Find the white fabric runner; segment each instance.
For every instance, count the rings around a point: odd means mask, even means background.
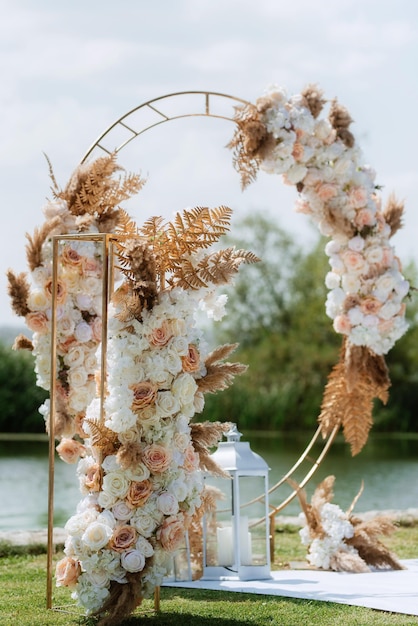
[[[216,581],[167,582],[164,586],[175,587],[272,595],[313,600],[333,602],[365,607],[391,612],[418,615],[418,559],[401,561],[406,570],[396,571],[381,570],[370,573],[354,574],[305,569],[272,571],[272,579],[259,581],[230,581],[226,580]]]

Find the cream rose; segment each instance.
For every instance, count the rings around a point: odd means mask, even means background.
[[[81,321],[76,325],[74,333],[77,340],[81,343],[85,343],[91,340],[93,335],[92,328],[86,321]]]
[[[165,515],[169,516],[177,514],[179,510],[179,504],[177,500],[173,494],[169,492],[163,492],[158,496],[157,501],[157,506],[160,511]]]
[[[181,404],[185,404],[192,403],[194,398],[195,393],[197,389],[197,384],[193,377],[188,373],[181,374],[174,380],[171,391],[176,398],[178,398]]]
[[[25,322],[29,329],[40,334],[44,334],[49,332],[49,321],[46,315],[43,311],[35,311],[27,314],[25,318]]]
[[[28,307],[31,311],[44,311],[49,308],[50,304],[50,300],[48,296],[44,290],[39,290],[37,289],[30,292],[27,303]]]
[[[108,494],[108,495],[117,499],[122,499],[126,496],[130,486],[130,481],[126,476],[124,470],[119,470],[106,474],[103,479],[103,491]]]
[[[97,551],[106,546],[112,536],[112,528],[105,524],[95,521],[88,526],[84,532],[82,536],[82,541],[89,549],[93,551]]]
[[[169,391],[159,391],[156,397],[156,401],[155,405],[160,416],[164,417],[168,417],[173,415],[179,412],[180,408],[180,404],[178,399]]]

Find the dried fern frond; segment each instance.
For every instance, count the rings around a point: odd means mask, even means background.
[[[383,214],[385,220],[390,227],[390,237],[392,237],[397,231],[403,227],[403,221],[402,221],[404,210],[404,202],[397,199],[395,194],[391,193],[389,197],[386,205],[384,209]]]
[[[8,294],[11,299],[11,305],[14,312],[19,316],[25,317],[30,311],[27,303],[30,291],[30,286],[25,273],[23,272],[17,275],[10,269],[9,269],[6,274],[8,282]]]
[[[200,249],[209,247],[219,240],[219,238],[228,232],[230,226],[230,222],[232,211],[229,207],[221,206],[213,209],[198,206],[191,209],[187,209],[176,214],[174,221],[167,224],[166,232],[170,243],[168,251],[168,255],[174,260],[176,266],[182,259],[184,255],[189,255]]]
[[[114,243],[117,247],[119,240],[128,238],[129,239],[133,239],[137,237],[139,231],[138,227],[136,223],[130,215],[123,209],[118,209],[118,223],[117,227],[115,231],[116,238]]]
[[[60,224],[61,220],[59,216],[57,216],[43,224],[40,228],[35,228],[33,236],[27,233],[25,235],[28,242],[26,246],[26,255],[28,264],[31,271],[38,267],[42,264],[42,247],[44,243],[53,230]]]
[[[249,264],[260,262],[260,260],[255,254],[250,251],[230,247],[223,250],[217,251],[204,257],[200,262],[197,268],[198,273],[205,283],[211,283],[215,285],[219,285],[228,284],[233,276],[238,272],[239,268],[242,263]]]
[[[116,163],[116,154],[114,153],[108,156],[101,157],[90,163],[80,165],[74,172],[65,190],[57,195],[67,201],[70,212],[74,215],[82,215],[86,213],[99,217],[109,211],[113,211],[119,203],[138,193],[145,181],[137,174],[126,174],[115,179],[114,174],[123,169]]]
[[[20,350],[25,349],[23,350],[33,351],[34,347],[32,341],[24,335],[23,334],[19,334],[15,339],[12,348],[14,350]]]
[[[83,427],[90,435],[92,447],[111,453],[118,447],[118,435],[107,427],[95,420],[84,418]]]

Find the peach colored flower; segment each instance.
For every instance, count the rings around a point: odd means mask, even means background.
[[[304,153],[304,148],[302,144],[298,141],[297,140],[294,144],[293,148],[292,153],[293,158],[297,161],[301,161],[303,159]]]
[[[26,314],[25,321],[29,329],[40,334],[46,334],[49,330],[49,324],[48,319],[45,313],[41,311],[33,312]]]
[[[380,309],[383,303],[376,298],[369,296],[371,297],[364,298],[361,303],[360,306],[362,312],[367,315],[373,315],[377,314]]]
[[[74,587],[81,573],[81,569],[80,564],[77,560],[71,557],[66,556],[57,563],[56,568],[55,577],[56,575],[56,586]]]
[[[392,317],[391,319],[385,320],[381,320],[378,325],[378,331],[382,333],[386,333],[392,330],[394,323],[394,321]]]
[[[299,198],[298,198],[295,203],[294,209],[297,213],[309,215],[313,212],[308,202]]]
[[[351,325],[349,318],[347,315],[339,315],[334,318],[333,326],[336,332],[339,333],[345,334],[349,334],[350,331],[352,326]]]
[[[362,254],[358,252],[348,249],[342,255],[343,261],[346,267],[351,270],[358,272],[364,268],[366,263],[364,258]]]
[[[167,345],[167,344],[173,336],[173,333],[168,322],[163,320],[161,327],[153,329],[153,330],[148,338],[150,344],[155,347],[161,347]]]
[[[117,552],[122,552],[129,549],[135,544],[137,537],[137,531],[133,526],[127,525],[116,526],[109,544],[110,548]]]
[[[150,496],[153,490],[152,487],[152,482],[148,479],[141,481],[132,481],[129,488],[128,492],[126,496],[126,502],[130,507],[135,508],[143,506]]]
[[[163,524],[157,532],[157,538],[161,543],[162,547],[166,550],[171,552],[178,549],[184,539],[185,528],[183,516],[170,516],[164,520]]]
[[[85,480],[84,482],[85,486],[89,491],[96,492],[100,491],[102,485],[103,475],[103,471],[99,464],[93,464],[88,470],[85,476]]]
[[[83,257],[75,250],[68,245],[65,245],[63,249],[61,257],[64,264],[80,267],[82,264]]]
[[[170,450],[162,444],[150,444],[144,449],[143,454],[142,461],[151,472],[158,474],[165,472],[169,467],[171,463],[172,457]]]
[[[367,202],[367,192],[365,188],[361,187],[352,188],[348,194],[348,199],[350,207],[355,208],[360,208],[365,206]]]
[[[194,344],[189,344],[188,353],[186,356],[181,357],[183,369],[185,372],[189,373],[197,371],[200,367],[200,356],[199,352],[197,348]]]
[[[152,404],[154,404],[158,388],[152,382],[144,381],[128,386],[133,391],[134,397],[131,407],[133,412],[137,413],[142,409]]]
[[[357,227],[362,228],[366,226],[373,226],[375,223],[375,214],[369,209],[363,208],[365,209],[361,209],[357,212],[354,220]]]
[[[83,273],[93,274],[96,275],[101,276],[101,266],[96,259],[82,257],[82,263]]]
[[[338,188],[335,184],[329,183],[324,183],[317,186],[316,191],[319,198],[324,202],[325,202],[337,196],[338,194]]]
[[[57,282],[57,303],[61,304],[65,302],[67,295],[67,289],[66,284],[58,279]],[[45,284],[45,291],[49,297],[52,297],[52,277]]]
[[[193,446],[188,446],[185,452],[185,456],[183,464],[183,468],[188,472],[192,472],[198,469],[199,465],[199,456],[194,449]]]
[[[73,420],[75,432],[78,436],[84,439],[88,438],[88,434],[83,430],[83,423],[85,418],[85,414],[84,412],[80,412],[75,415],[75,416]]]
[[[85,449],[84,445],[77,441],[73,439],[63,438],[56,448],[56,450],[62,460],[70,464],[74,464],[78,461],[79,457],[85,455]]]

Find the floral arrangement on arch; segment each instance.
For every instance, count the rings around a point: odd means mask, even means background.
[[[325,391],[319,419],[324,436],[328,436],[336,425],[342,424],[346,440],[351,444],[352,455],[357,454],[366,443],[372,423],[373,398],[387,402],[390,381],[384,356],[407,329],[404,300],[409,290],[409,284],[402,275],[401,264],[389,239],[402,225],[403,204],[391,194],[384,208],[374,170],[364,163],[361,152],[349,127],[352,121],[348,111],[335,100],[331,102],[327,116],[321,115],[327,100],[316,86],[310,85],[299,94],[289,97],[283,89],[274,86],[252,104],[236,107],[235,119],[237,127],[229,146],[234,152],[234,164],[240,173],[243,188],[255,180],[259,168],[271,174],[280,174],[286,184],[295,186],[299,194],[295,211],[309,215],[317,225],[321,233],[330,238],[325,249],[331,268],[325,279],[329,292],[326,304],[326,313],[333,321],[334,330],[344,336],[340,360],[331,373]]]
[[[307,502],[306,493],[296,485],[297,490],[302,509],[301,517],[304,523],[303,527],[299,532],[303,546],[307,546],[308,552],[307,560],[314,567],[326,570],[341,571],[356,573],[368,572],[372,569],[390,569],[399,570],[403,568],[394,554],[389,551],[379,539],[381,535],[387,536],[394,532],[396,528],[392,520],[386,515],[379,515],[368,521],[363,521],[352,513],[355,506],[362,492],[362,488],[346,513],[337,505],[332,503],[335,476],[328,476],[319,484],[311,498],[311,503]]]
[[[184,541],[184,532],[201,517],[204,498],[201,469],[221,473],[209,456],[209,449],[218,443],[229,424],[190,422],[204,408],[204,395],[225,389],[247,366],[226,361],[237,345],[224,345],[210,351],[196,317],[199,310],[218,321],[225,313],[226,297],[215,293],[218,286],[228,283],[242,264],[259,261],[251,252],[229,248],[214,251],[210,249],[230,227],[231,210],[223,206],[213,209],[199,207],[176,214],[172,223],[155,216],[139,227],[117,203],[138,191],[144,182],[136,175],[115,176],[119,169],[114,154],[78,168],[64,191],[59,190],[51,171],[55,198],[45,207],[46,223],[29,238],[27,253],[32,280],[9,271],[9,290],[14,310],[23,317],[33,333],[32,340],[19,335],[15,347],[34,350],[38,385],[50,389],[52,236],[75,233],[81,237],[64,241],[60,248],[56,311],[57,356],[55,389],[57,408],[54,417],[54,435],[61,440],[56,449],[63,460],[76,464],[82,498],[74,515],[66,523],[65,557],[56,565],[56,584],[71,587],[74,599],[90,614],[98,616],[101,626],[117,624],[160,585],[170,566],[172,555]],[[100,392],[102,277],[103,265],[98,244],[88,238],[100,232],[112,232],[118,278],[108,311],[105,397]],[[48,402],[41,409],[48,424],[50,419]]]

